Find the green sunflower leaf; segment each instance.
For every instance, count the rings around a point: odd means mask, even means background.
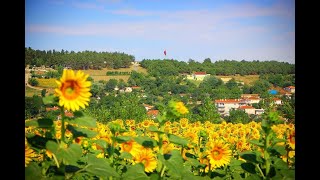
[[[132,159],[133,157],[130,153],[126,152],[122,152],[119,157],[125,159]]]
[[[56,154],[58,160],[62,160],[62,162],[66,165],[77,165],[78,158],[79,159],[82,155],[82,150],[80,145],[76,144],[72,144],[67,148],[59,148]]]
[[[97,143],[97,145],[98,145],[105,149],[107,148],[107,142],[106,141],[101,139],[99,139],[91,141]]]
[[[46,144],[46,149],[47,149],[53,153],[56,153],[59,148],[59,146],[56,142],[52,141],[48,141]]]
[[[26,180],[42,179],[43,178],[41,173],[41,169],[38,165],[38,164],[34,162],[30,162],[26,168],[25,169],[25,180]]]
[[[248,140],[248,142],[250,142],[252,144],[256,145],[260,147],[264,147],[264,144],[258,140]]]
[[[247,151],[245,152],[240,153],[240,157],[250,162],[258,164],[262,162],[262,159],[257,156],[255,152]]]
[[[188,140],[184,138],[182,138],[178,136],[172,134],[168,134],[169,140],[170,142],[176,144],[181,145],[185,147],[187,146],[188,142]]]
[[[103,179],[105,178],[112,177],[120,178],[120,176],[110,165],[105,158],[97,158],[93,155],[88,154],[88,164],[86,168],[85,169],[87,172],[93,175],[95,175]]]
[[[132,138],[131,136],[118,136],[114,139],[119,143],[122,143],[130,141]]]
[[[122,178],[128,180],[147,180],[151,178],[147,176],[144,171],[144,168],[143,164],[139,163],[132,166],[129,166],[129,167],[126,173],[123,174]]]
[[[42,98],[43,102],[45,105],[54,104],[58,104],[58,97],[54,95],[48,95],[50,96],[46,96]]]
[[[75,137],[77,137],[81,136],[91,138],[95,137],[98,133],[95,131],[90,130],[86,128],[75,127],[69,124],[67,125],[67,129],[71,131],[75,139]]]
[[[255,165],[251,163],[242,163],[241,166],[243,169],[244,170],[247,172],[251,173],[252,174],[256,174],[257,173],[255,169]]]
[[[142,137],[135,137],[134,140],[138,143],[145,147],[149,148],[153,148],[157,146],[157,142],[153,139],[149,137],[144,136]]]
[[[53,120],[48,118],[40,118],[42,119],[31,120],[25,121],[25,125],[26,127],[31,126],[33,126],[43,128],[49,128],[53,126]]]
[[[149,126],[148,129],[149,131],[159,133],[166,133],[162,131],[161,131],[155,126],[151,125],[153,126]]]
[[[66,119],[66,122],[79,125],[80,126],[82,126],[90,128],[95,128],[97,127],[96,123],[96,119],[93,118],[89,116],[81,116],[83,117],[78,117],[74,119]]]

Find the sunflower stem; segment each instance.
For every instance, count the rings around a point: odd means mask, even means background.
[[[259,165],[260,164],[255,164],[261,175],[262,175],[263,179],[266,179]]]
[[[165,171],[166,165],[165,167],[164,163],[161,171],[160,177],[163,177]]]
[[[63,107],[59,108],[61,109],[61,138],[62,142],[65,142],[65,115],[64,108]]]
[[[268,176],[270,169],[270,164],[271,166],[270,162],[270,158],[269,158],[270,156],[268,151],[269,147],[270,137],[271,134],[269,132],[266,136],[265,144],[264,149],[264,157],[266,161],[265,160],[266,172],[266,176]]]
[[[52,153],[53,157],[53,158],[58,168],[60,167],[59,164],[59,163],[54,153],[53,155]]]

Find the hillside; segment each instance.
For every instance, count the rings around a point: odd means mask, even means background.
[[[237,81],[244,82],[244,84],[249,85],[253,85],[253,83],[259,79],[259,75],[245,75],[243,76],[239,75],[223,76],[217,75],[216,77],[220,78],[225,82],[226,82],[231,79],[233,78]]]

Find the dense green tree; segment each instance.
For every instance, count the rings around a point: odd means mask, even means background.
[[[41,115],[42,112],[45,111],[44,106],[42,99],[42,97],[37,95],[35,95],[31,97],[25,97],[25,119],[33,118],[38,116]]]
[[[245,111],[236,109],[231,109],[229,112],[229,116],[226,117],[226,119],[228,122],[237,123],[243,123],[245,124],[249,122],[250,121],[250,117],[249,116]]]
[[[45,97],[45,96],[47,92],[47,90],[46,89],[42,89],[41,92],[41,97]]]
[[[32,86],[37,86],[39,83],[37,79],[35,78],[30,78],[28,81],[28,83]]]
[[[225,84],[228,89],[232,89],[233,88],[238,87],[238,85],[237,81],[233,78],[231,79]]]
[[[213,123],[220,123],[220,114],[218,112],[216,107],[214,103],[210,98],[206,97],[207,98],[204,98],[201,105],[196,106],[197,111],[192,111],[195,112],[201,117],[200,121],[205,122],[205,121],[209,121]]]
[[[110,79],[105,85],[105,90],[108,92],[113,92],[116,87],[118,83],[118,80],[114,79]]]

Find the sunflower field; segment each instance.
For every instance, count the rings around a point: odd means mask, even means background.
[[[44,105],[55,105],[60,107],[59,116],[55,118],[40,118],[32,120],[25,120],[25,179],[129,179],[148,179],[152,180],[165,179],[274,179],[295,179],[295,125],[290,123],[283,123],[279,121],[278,114],[270,108],[265,114],[262,122],[252,122],[245,124],[236,124],[224,122],[217,124],[207,121],[202,123],[198,121],[191,123],[185,116],[189,112],[182,102],[170,101],[168,110],[160,113],[155,120],[147,119],[138,123],[132,119],[117,119],[105,124],[100,123],[95,119],[83,113],[81,109],[87,108],[90,97],[90,82],[86,80],[88,76],[79,71],[75,73],[71,70],[65,70],[58,84],[55,95],[43,97]],[[72,112],[72,116],[66,115],[68,112]]]

